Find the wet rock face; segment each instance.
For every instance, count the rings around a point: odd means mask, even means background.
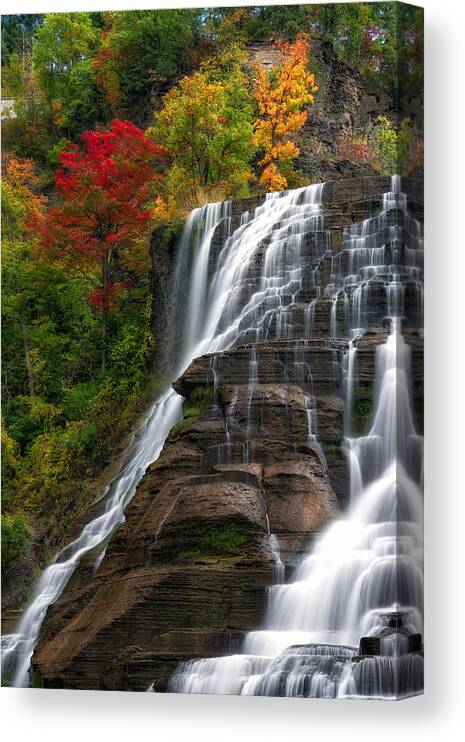
[[[92,575],[91,559],[80,567],[62,596],[52,607],[33,662],[46,686],[143,690],[153,680],[161,691],[178,663],[191,657],[229,653],[239,646],[245,632],[260,627],[266,600],[266,587],[272,583],[275,561],[269,532],[276,534],[283,560],[289,571],[318,530],[341,511],[330,481],[323,447],[309,436],[308,380],[296,370],[293,342],[277,343],[255,349],[262,375],[270,380],[250,388],[248,371],[250,348],[239,347],[225,353],[196,359],[174,386],[185,395],[185,419],[172,430],[160,459],[150,467],[126,513],[126,524],[115,534],[97,571]],[[335,348],[314,344],[302,351],[313,364],[315,405],[324,411],[321,435],[338,447],[342,438],[342,403],[336,394],[341,382],[332,365],[342,358],[342,343],[336,341]]]

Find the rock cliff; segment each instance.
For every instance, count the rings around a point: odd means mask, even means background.
[[[299,341],[277,342],[256,347],[262,381],[256,384],[250,401],[248,382],[248,347],[242,346],[215,358],[205,357],[196,360],[174,386],[185,396],[186,418],[172,430],[161,458],[149,468],[126,514],[127,521],[110,542],[105,558],[93,576],[90,559],[86,570],[83,566],[51,610],[34,662],[46,685],[94,688],[129,688],[142,691],[153,677],[161,690],[179,661],[191,657],[231,652],[247,631],[260,626],[268,587],[276,565],[270,533],[276,534],[281,550],[281,558],[289,570],[315,533],[340,511],[328,473],[323,445],[308,441],[308,412],[303,380],[292,374],[296,349],[312,364],[317,407],[322,420],[319,440],[337,449],[342,438],[342,405],[332,379],[334,358],[340,360],[343,343],[335,342],[333,347],[316,343],[299,349]],[[214,383],[212,364],[217,359],[220,374]],[[335,480],[341,476],[340,466],[333,467]]]

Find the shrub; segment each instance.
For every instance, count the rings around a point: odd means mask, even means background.
[[[232,524],[225,524],[216,528],[210,528],[205,530],[202,535],[200,548],[207,553],[237,555],[241,553],[247,541],[247,535]]]
[[[407,174],[422,162],[423,148],[422,143],[414,131],[409,118],[404,118],[397,129],[394,124],[387,116],[379,116],[375,127],[371,135],[360,136],[352,135],[348,132],[341,134],[336,141],[336,151],[337,155],[354,163],[368,165],[377,171],[385,175],[397,174]]]
[[[199,544],[191,549],[179,552],[178,557],[190,559],[202,558],[215,556],[220,557],[242,556],[247,543],[249,539],[249,535],[231,523],[225,523],[215,527],[208,527],[198,530]]]
[[[361,399],[356,403],[355,408],[355,416],[363,418],[369,418],[371,414],[372,408],[372,404],[370,400]]]
[[[27,453],[33,444],[37,437],[60,425],[61,417],[61,409],[38,398],[34,398],[23,396],[18,396],[8,408],[9,431],[12,437],[18,444],[22,453]]]
[[[26,517],[23,513],[10,514],[2,515],[1,520],[1,547],[2,569],[7,570],[10,568],[19,560],[25,557],[30,546],[33,536],[33,531]]]
[[[80,420],[88,416],[91,410],[93,401],[98,392],[99,385],[97,381],[93,380],[92,381],[80,382],[72,387],[65,390],[64,395],[64,399],[63,410],[68,420]]]
[[[336,139],[336,152],[338,156],[351,162],[358,164],[363,164],[371,166],[377,171],[379,168],[379,159],[368,142],[367,138],[352,136],[346,131]]]

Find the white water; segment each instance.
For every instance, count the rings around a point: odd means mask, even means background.
[[[243,655],[191,662],[181,668],[171,681],[170,689],[179,692],[263,694],[268,695],[305,695],[323,697],[362,695],[379,696],[396,695],[396,688],[387,682],[393,673],[413,671],[413,685],[406,689],[410,693],[421,688],[419,660],[416,655],[408,659],[400,649],[402,634],[394,634],[397,652],[384,650],[385,656],[369,661],[363,675],[358,662],[351,669],[351,674],[344,675],[345,662],[333,659],[345,651],[337,648],[342,645],[352,647],[350,655],[356,655],[360,637],[376,633],[379,628],[379,611],[409,610],[410,632],[422,632],[422,494],[417,484],[407,475],[404,464],[410,440],[416,438],[409,407],[397,402],[405,392],[405,368],[399,368],[399,356],[409,356],[394,322],[394,330],[386,344],[379,347],[377,354],[377,375],[381,375],[381,390],[372,427],[364,442],[391,441],[386,450],[391,458],[385,460],[383,456],[371,471],[370,482],[365,484],[362,476],[346,516],[330,526],[298,569],[291,584],[272,586],[264,631],[250,633],[245,642]],[[351,454],[362,457],[357,468],[363,469],[365,456],[371,459],[370,446],[361,446]],[[316,658],[315,645],[330,645]],[[378,692],[373,690],[373,678],[379,675]],[[302,653],[291,651],[295,644],[302,646]],[[398,423],[393,429],[392,416],[399,415]]]
[[[241,655],[190,661],[180,666],[170,682],[169,689],[176,692],[276,695],[303,695],[311,697],[372,697],[395,698],[422,690],[422,656],[408,653],[406,635],[400,630],[385,635],[383,613],[404,612],[405,633],[422,633],[423,572],[422,567],[422,493],[419,485],[422,458],[421,441],[415,430],[412,411],[410,353],[400,331],[405,282],[412,286],[418,309],[421,313],[421,226],[407,214],[407,201],[397,177],[392,178],[392,190],[383,197],[380,214],[346,230],[338,259],[349,265],[349,274],[332,275],[333,285],[326,289],[334,295],[329,320],[332,335],[336,334],[336,314],[338,293],[344,302],[345,332],[355,336],[386,315],[391,318],[391,332],[386,342],[376,348],[375,395],[374,411],[368,435],[351,438],[351,416],[355,381],[356,339],[350,344],[346,360],[346,447],[349,464],[351,503],[344,517],[328,527],[299,567],[290,584],[275,584],[271,589],[264,630],[248,634]],[[361,637],[381,635],[381,656],[367,657],[352,663]],[[400,264],[401,240],[407,244],[408,265]],[[381,317],[372,296],[383,305]],[[384,264],[388,254],[391,264]]]

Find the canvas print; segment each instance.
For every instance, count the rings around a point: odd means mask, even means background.
[[[395,2],[219,7],[2,16],[2,265],[3,269],[2,576],[2,683],[16,687],[111,690],[340,699],[403,699],[423,691],[422,443],[423,400],[423,15],[420,7]]]

